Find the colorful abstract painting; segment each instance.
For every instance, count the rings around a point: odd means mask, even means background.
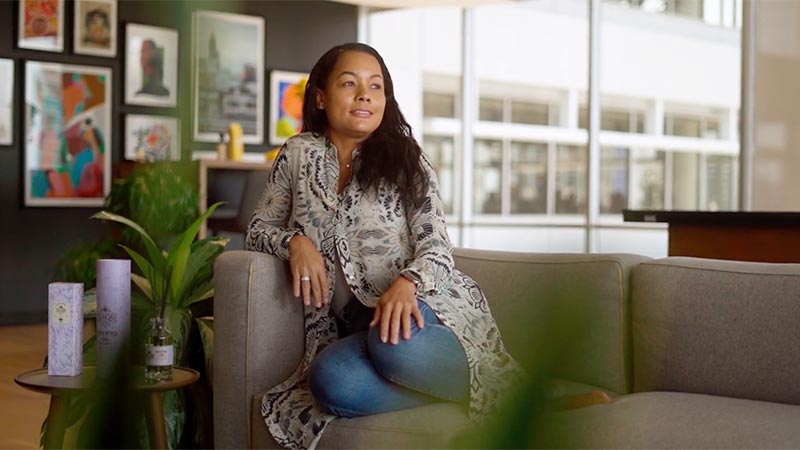
[[[58,52],[63,51],[64,22],[64,0],[20,0],[19,7],[18,47],[22,48]]]
[[[75,53],[101,56],[114,57],[116,53],[117,15],[117,0],[75,0],[74,27],[74,49]]]
[[[308,79],[308,74],[304,73],[279,71],[272,71],[270,75],[271,84],[270,95],[270,144],[277,145],[282,145],[285,140],[301,131],[303,122],[303,100]]]
[[[264,17],[258,17],[196,10],[193,17],[193,44],[192,67],[194,80],[193,93],[193,136],[196,141],[215,142],[219,140],[219,133],[225,133],[232,122],[239,123],[243,130],[243,143],[263,144],[264,107]]]
[[[180,159],[180,152],[179,139],[180,135],[179,120],[173,117],[144,115],[131,115],[126,115],[125,154],[126,159],[142,162],[149,162],[169,160],[175,161]]]
[[[172,29],[135,24],[126,24],[126,43],[125,102],[131,104],[152,106],[175,107],[177,103],[178,81],[178,32]]]
[[[0,145],[12,145],[14,121],[12,105],[13,101],[14,83],[14,61],[10,59],[6,59],[0,58]]]
[[[111,70],[106,68],[45,63],[28,61],[25,65],[25,206],[101,206],[110,188],[111,98]]]

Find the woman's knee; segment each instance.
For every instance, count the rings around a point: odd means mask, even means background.
[[[375,327],[368,332],[367,345],[368,351],[377,372],[386,379],[393,382],[436,397],[456,401],[468,398],[468,365],[462,348],[453,332],[442,325],[431,324],[408,340],[401,339],[397,345],[381,342],[379,332]]]
[[[342,373],[338,364],[323,355],[321,355],[312,362],[307,375],[309,389],[318,405],[323,410],[338,416],[349,417],[355,416],[352,410],[357,400],[347,388],[346,383],[342,382]]]
[[[390,342],[382,342],[380,338],[380,332],[379,327],[374,327],[368,331],[367,346],[368,352],[373,363],[377,371],[384,377],[393,381],[397,381],[393,375],[399,374],[403,372],[403,368],[407,365],[410,354],[414,352],[410,345],[418,333],[412,333],[411,340],[406,340],[400,337],[397,345]]]

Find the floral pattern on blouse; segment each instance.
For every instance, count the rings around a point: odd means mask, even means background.
[[[429,189],[410,212],[403,206],[397,187],[381,183],[377,191],[365,191],[354,177],[340,195],[336,193],[339,171],[337,151],[325,137],[302,133],[291,138],[284,144],[274,163],[263,195],[252,217],[246,238],[246,249],[268,253],[288,261],[288,240],[299,232],[311,239],[323,256],[329,280],[329,299],[333,297],[337,249],[344,275],[353,294],[364,305],[374,307],[382,294],[399,275],[406,275],[421,282],[417,293],[433,310],[442,323],[454,331],[466,353],[470,378],[469,416],[477,422],[494,410],[501,395],[521,374],[520,367],[507,352],[483,293],[474,281],[454,267],[436,175],[428,160],[423,157],[423,165],[430,182]],[[280,445],[290,448],[315,448],[327,424],[336,417],[317,408],[306,383],[306,373],[313,358],[325,346],[338,338],[335,318],[329,303],[321,308],[305,307],[305,355],[293,375],[267,392],[262,399],[262,414],[271,433]],[[353,154],[354,171],[358,169],[359,159],[357,150]]]

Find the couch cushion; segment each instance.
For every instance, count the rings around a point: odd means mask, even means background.
[[[777,402],[800,404],[800,385],[797,381],[800,363],[800,264],[770,264],[673,257],[643,263],[635,269],[633,279],[632,322],[634,343],[634,391],[673,391],[699,393]]]
[[[629,373],[630,369],[628,320],[629,276],[633,267],[648,258],[636,255],[616,254],[571,254],[521,253],[458,249],[454,253],[456,267],[477,281],[486,295],[508,350],[527,370],[532,371],[543,368],[552,371],[553,376],[597,386],[619,393],[630,392]]]
[[[640,449],[663,448],[800,448],[800,406],[696,394],[665,392],[648,392],[624,396],[609,405],[596,406],[557,414],[545,422],[553,433],[546,446],[568,448],[635,448]]]
[[[339,418],[330,422],[317,446],[321,449],[428,448],[447,448],[451,438],[471,426],[471,422],[464,408],[452,403],[437,403],[411,409],[349,419]],[[253,448],[279,448],[269,434],[260,412],[262,394],[253,398],[251,441]]]

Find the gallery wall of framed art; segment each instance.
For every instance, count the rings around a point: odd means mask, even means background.
[[[245,151],[261,154],[274,147],[268,141],[270,91],[265,84],[272,70],[307,72],[319,56],[333,44],[356,40],[357,20],[356,7],[327,1],[174,1],[152,0],[119,1],[107,0],[0,0],[0,211],[4,236],[15,237],[3,240],[4,253],[15,255],[13,264],[0,271],[0,284],[15,287],[16,296],[0,303],[0,323],[46,320],[46,305],[30,300],[46,298],[46,287],[52,276],[52,265],[70,246],[95,240],[106,230],[105,225],[88,217],[101,208],[101,196],[94,196],[121,166],[138,163],[137,152],[154,161],[163,155],[188,161],[194,151],[213,151],[216,143],[194,139],[192,48],[192,17],[196,10],[253,17],[263,22],[262,59],[254,79],[261,77],[261,144],[246,143]],[[149,34],[158,58],[128,55],[128,26],[150,27],[162,33]],[[145,80],[160,67],[161,73],[155,75],[170,94],[142,97],[154,85]],[[62,117],[52,114],[52,108],[65,111]],[[97,88],[107,82],[109,93]]]
[[[11,145],[13,141],[14,120],[13,109],[13,101],[15,77],[15,64],[13,59],[0,58],[0,145]]]
[[[109,154],[109,143],[112,135],[111,126],[111,99],[112,79],[111,70],[107,68],[27,61],[25,65],[25,136],[25,206],[102,206],[111,184],[111,159]]]
[[[125,159],[140,162],[173,161],[180,160],[180,121],[176,117],[135,114],[128,114],[125,118]]]
[[[140,24],[128,23],[126,27],[125,59],[125,104],[135,105],[171,107],[177,106],[178,87],[179,35],[177,30]]]
[[[74,53],[80,54],[115,57],[117,48],[117,0],[74,0],[74,26],[73,30],[74,44]]]
[[[292,72],[273,70],[270,74],[270,112],[269,116],[270,144],[275,145],[282,145],[288,138],[301,131],[303,122],[303,101],[309,74],[304,72]]]
[[[263,143],[264,106],[264,17],[224,13],[213,11],[195,11],[192,18],[193,126],[193,139],[202,142],[216,142],[220,133],[226,132],[231,122],[238,122],[243,128],[243,143],[258,144]]]
[[[61,52],[64,48],[64,26],[65,0],[20,0],[18,4],[18,15],[19,19],[17,27],[18,33],[18,48],[55,52]]]

